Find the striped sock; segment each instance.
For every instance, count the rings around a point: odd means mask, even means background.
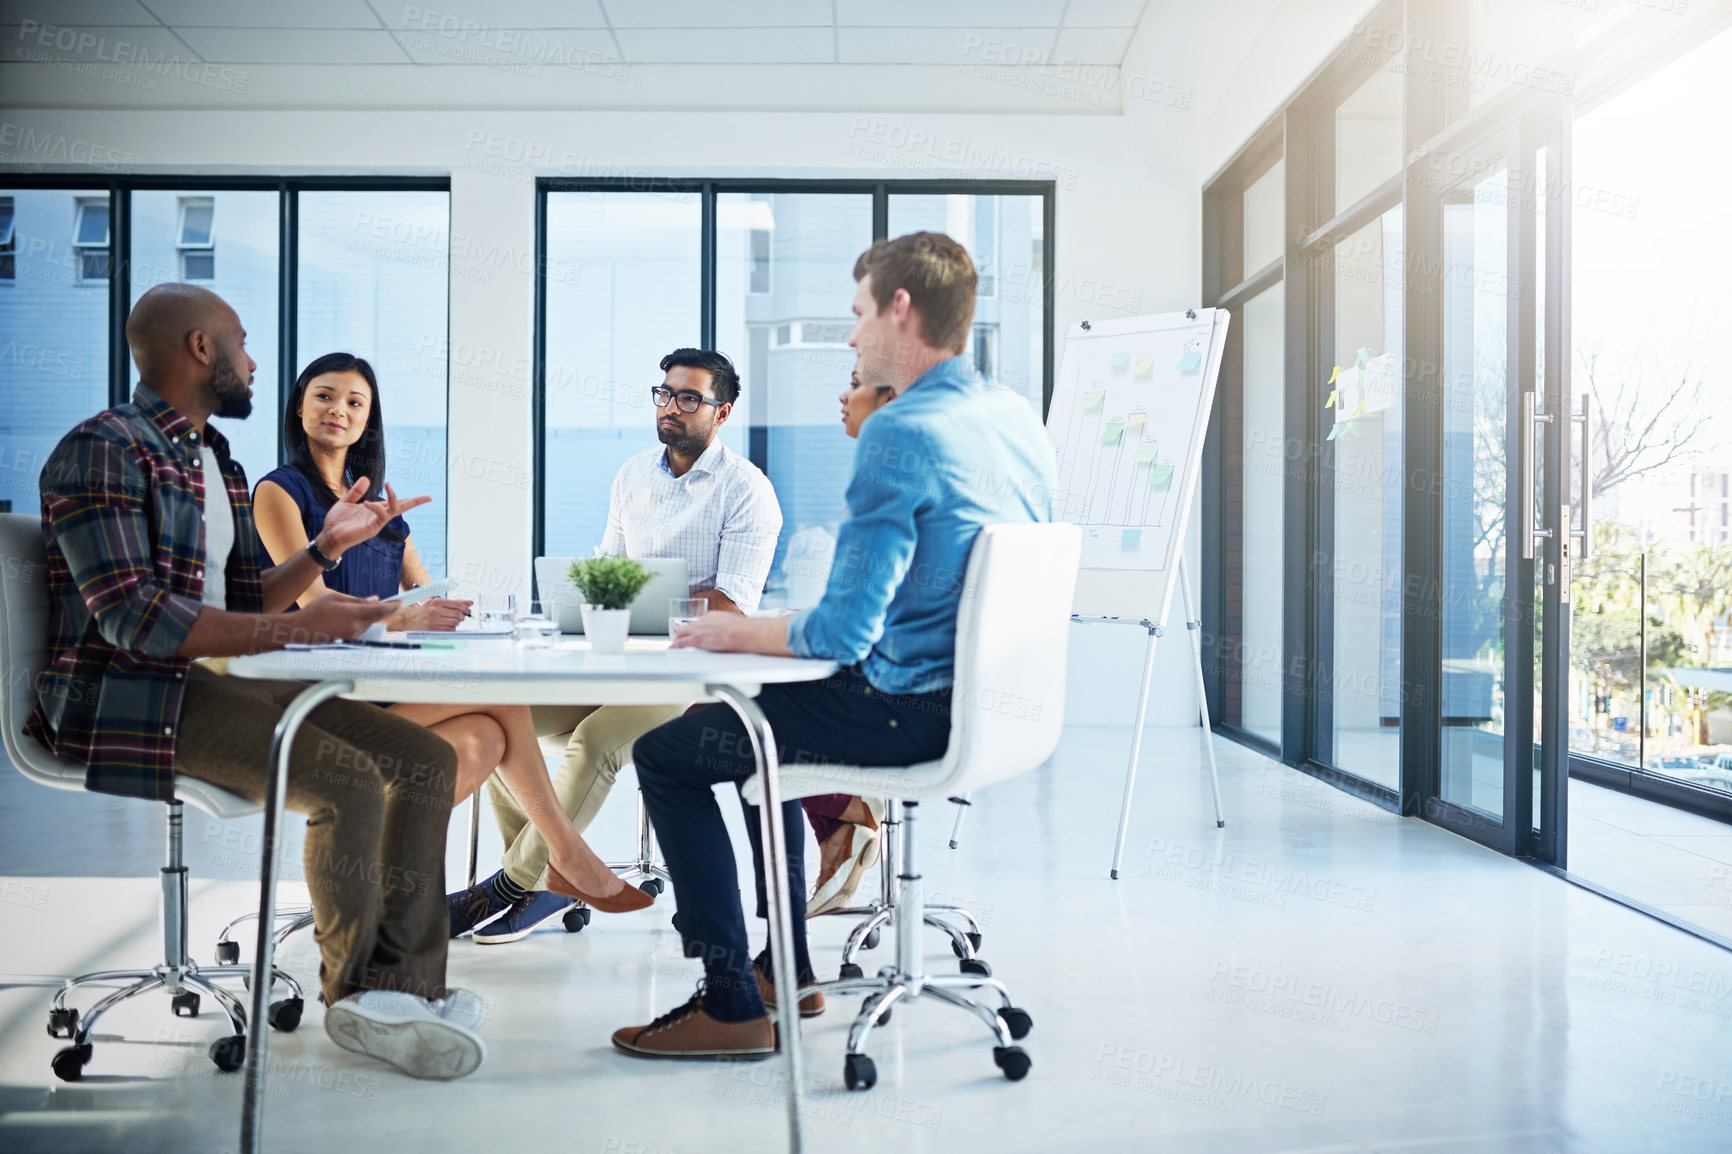
[[[502,907],[511,906],[527,897],[530,891],[514,882],[502,869],[486,884],[493,902]]]

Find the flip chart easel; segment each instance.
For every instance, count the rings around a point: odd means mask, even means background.
[[[1230,318],[1225,310],[1207,309],[1103,322],[1081,322],[1070,329],[1047,425],[1059,458],[1058,515],[1084,527],[1083,569],[1146,571],[1153,581],[1137,589],[1136,602],[1155,611],[1120,615],[1072,614],[1076,623],[1134,625],[1145,630],[1147,645],[1110,875],[1119,878],[1159,639],[1164,637],[1176,583],[1183,596],[1217,825],[1225,826],[1204,687],[1199,616],[1183,561],[1183,547],[1200,471],[1203,444]]]

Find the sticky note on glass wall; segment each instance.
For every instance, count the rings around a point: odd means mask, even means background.
[[[1135,457],[1135,464],[1154,464],[1158,454],[1158,442],[1150,441],[1138,445]]]
[[[1201,366],[1202,359],[1200,350],[1187,350],[1182,353],[1177,366],[1179,372],[1188,374],[1196,372]]]
[[[1142,533],[1142,529],[1123,529],[1121,535],[1120,542],[1123,547],[1134,547],[1140,544]]]
[[[1134,376],[1141,378],[1152,378],[1154,362],[1153,357],[1144,357],[1134,360],[1133,370]]]
[[[1170,485],[1174,471],[1174,467],[1169,465],[1155,467],[1150,471],[1148,484],[1151,489],[1165,489]]]
[[[1103,388],[1086,391],[1083,398],[1083,410],[1088,413],[1103,409],[1106,392]]]
[[[1110,355],[1110,365],[1113,372],[1122,373],[1130,370],[1131,358],[1129,352],[1117,352]]]
[[[1120,443],[1123,436],[1125,425],[1123,421],[1109,421],[1104,427],[1101,437],[1101,444],[1106,445],[1116,445]]]

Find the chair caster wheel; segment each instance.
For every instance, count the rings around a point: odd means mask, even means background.
[[[47,1031],[50,1037],[70,1039],[76,1034],[79,1018],[78,1011],[74,1008],[50,1009],[48,1016]]]
[[[199,993],[187,991],[174,995],[171,1001],[172,1010],[176,1017],[198,1017],[200,1010],[201,999]]]
[[[969,941],[973,950],[977,952],[980,950],[982,942],[982,936],[979,932],[969,931],[965,935]]]
[[[269,1025],[280,1032],[293,1032],[301,1022],[304,1003],[302,998],[294,997],[276,1002],[270,1004],[267,1017]]]
[[[209,1050],[210,1058],[222,1072],[232,1072],[241,1068],[245,1061],[246,1041],[244,1035],[232,1035],[215,1040]]]
[[[880,932],[876,927],[865,936],[862,944],[863,948],[868,950],[877,948],[880,941]]]
[[[60,1080],[68,1082],[76,1081],[81,1078],[83,1069],[90,1061],[93,1053],[93,1046],[87,1043],[82,1045],[70,1046],[59,1051],[51,1061],[53,1071]]]
[[[858,979],[863,977],[863,970],[858,964],[850,962],[840,965],[838,976],[838,980]]]
[[[994,1060],[1009,1081],[1020,1081],[1026,1076],[1032,1065],[1031,1059],[1020,1046],[994,1047]]]
[[[567,910],[563,916],[562,922],[565,929],[568,933],[579,933],[590,923],[592,912],[588,907],[577,905]]]
[[[991,976],[992,971],[989,964],[978,958],[965,958],[959,964],[960,973],[986,978]]]
[[[1019,1040],[1025,1037],[1032,1030],[1032,1018],[1026,1011],[1015,1007],[1005,1007],[999,1011],[999,1016],[1004,1023],[1012,1038]]]
[[[845,1055],[844,1080],[847,1090],[858,1091],[870,1090],[876,1084],[876,1071],[874,1061],[868,1055],[850,1053]]]
[[[665,883],[658,877],[650,877],[643,881],[638,887],[640,891],[652,897],[659,897],[665,891]]]
[[[223,965],[230,965],[238,963],[240,959],[240,947],[237,941],[227,940],[217,942],[215,951],[217,962]]]

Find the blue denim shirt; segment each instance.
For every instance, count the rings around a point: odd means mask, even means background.
[[[787,641],[795,655],[861,664],[869,683],[885,694],[908,694],[939,690],[952,684],[957,615],[970,551],[978,531],[988,523],[1050,521],[1056,474],[1055,453],[1043,427],[1022,395],[984,383],[965,357],[955,357],[934,366],[862,425],[846,499],[849,515],[841,526],[827,588],[820,604],[791,618]]]

